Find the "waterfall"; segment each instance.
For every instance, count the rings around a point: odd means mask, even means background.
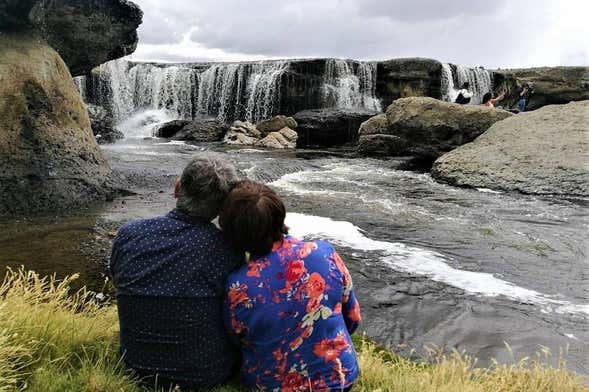
[[[323,63],[312,60],[307,62],[294,60],[233,63],[167,65],[147,63],[134,63],[120,59],[102,65],[92,78],[88,100],[108,108],[117,122],[123,122],[138,111],[162,110],[170,117],[179,119],[216,118],[221,121],[246,120],[255,123],[278,114],[294,114],[299,110],[332,107],[380,110],[382,106],[376,96],[377,63],[346,60],[327,60]]]
[[[77,77],[73,77],[74,83],[83,101],[86,101],[87,99],[86,81],[86,77],[84,76],[81,76]]]
[[[276,114],[280,110],[282,77],[287,70],[289,63],[285,61],[267,61],[269,62],[226,64],[215,64],[200,74],[199,79],[196,115],[202,116],[215,116],[220,120],[226,122],[236,119],[243,119],[253,122],[257,122]]]
[[[470,104],[481,104],[484,94],[493,91],[493,80],[491,72],[480,67],[474,68],[469,68],[458,65],[452,65],[444,62],[442,69],[442,87],[443,99],[450,102],[454,102],[462,85],[466,82],[470,82],[470,89],[474,94]]]
[[[379,101],[376,97],[376,63],[362,62],[359,63],[345,60],[335,59],[328,59],[326,63],[324,79],[323,96],[325,107],[357,108],[362,108],[376,110],[381,110],[381,105]]]

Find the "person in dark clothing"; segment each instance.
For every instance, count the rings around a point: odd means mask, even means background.
[[[527,104],[527,100],[526,97],[529,90],[529,86],[528,85],[524,85],[520,94],[517,105],[519,112],[524,112],[526,109]]]
[[[455,103],[460,104],[469,104],[474,94],[470,91],[469,90],[470,86],[469,82],[465,82],[462,87],[458,92],[458,95],[455,101]]]
[[[228,275],[242,263],[243,257],[233,250],[220,231],[211,221],[217,216],[222,204],[238,178],[234,167],[214,154],[201,154],[194,157],[175,186],[176,208],[165,216],[130,222],[120,229],[113,245],[110,267],[116,289],[120,324],[121,353],[126,366],[131,369],[148,385],[167,388],[178,385],[183,389],[210,388],[226,382],[238,368],[238,351],[231,343],[224,326],[222,313],[225,282]]]

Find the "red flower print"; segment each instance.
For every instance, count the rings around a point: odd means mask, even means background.
[[[318,297],[311,297],[308,302],[306,308],[307,313],[311,313],[316,310],[321,306],[321,299]]]
[[[297,372],[291,371],[283,378],[281,388],[281,392],[290,392],[303,391],[306,387],[304,378]]]
[[[347,350],[349,347],[347,342],[345,338],[341,333],[334,339],[324,339],[319,342],[315,346],[313,351],[316,356],[323,358],[325,362],[335,362],[339,357],[342,351]]]
[[[247,286],[243,284],[235,283],[237,284],[232,285],[228,293],[227,297],[229,301],[230,305],[230,309],[233,310],[239,305],[244,302],[250,302],[247,293]]]
[[[342,304],[343,303],[339,302],[335,305],[333,312],[335,314],[340,314],[342,311]]]
[[[312,298],[317,298],[321,296],[324,292],[326,288],[326,284],[325,281],[319,273],[315,272],[311,274],[306,286],[308,295]]]
[[[294,260],[288,264],[286,271],[286,278],[288,282],[292,284],[298,280],[306,271],[306,269],[303,260]]]
[[[246,274],[247,277],[261,277],[260,272],[271,263],[267,260],[262,260],[260,261],[250,261],[248,264],[248,270]]]
[[[360,322],[361,320],[360,308],[358,303],[356,301],[353,306],[349,311],[348,313],[348,317],[351,321],[356,322]]]
[[[303,259],[310,255],[313,251],[317,249],[317,245],[314,243],[304,243],[300,248],[298,252],[299,258]]]

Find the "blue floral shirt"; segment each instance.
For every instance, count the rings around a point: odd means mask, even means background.
[[[343,261],[330,244],[323,242],[301,242],[291,237],[285,237],[284,241],[275,247],[268,256],[250,261],[240,269],[229,276],[227,283],[227,299],[225,305],[226,323],[231,334],[239,340],[243,356],[242,373],[249,386],[264,391],[312,391],[342,390],[353,384],[358,374],[358,364],[350,335],[356,330],[361,319],[359,305],[354,293],[351,277]]]

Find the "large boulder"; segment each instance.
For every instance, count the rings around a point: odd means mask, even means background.
[[[266,136],[273,132],[277,132],[285,128],[289,128],[292,130],[296,129],[298,125],[294,118],[281,115],[279,115],[263,121],[259,123],[256,127],[262,134],[262,136]]]
[[[95,105],[87,105],[88,114],[90,119],[92,131],[98,143],[101,144],[113,143],[116,141],[124,138],[124,134],[115,128],[114,122],[112,116],[105,108]]]
[[[540,68],[518,69],[495,71],[497,82],[504,84],[508,88],[509,92],[504,100],[498,104],[508,108],[515,108],[519,99],[519,93],[522,87],[526,85],[531,87],[531,94],[528,94],[528,99],[527,110],[535,110],[546,105],[557,104],[563,104],[575,101],[589,100],[589,67],[544,67]]]
[[[371,119],[362,125],[360,130],[359,151],[367,155],[373,155],[414,156],[433,160],[463,144],[470,142],[487,130],[493,123],[514,115],[506,111],[471,105],[460,105],[446,102],[426,97],[412,97],[399,99],[389,106],[386,113],[386,117],[381,115]]]
[[[323,147],[339,146],[350,143],[354,143],[358,141],[358,129],[362,123],[378,113],[374,111],[363,109],[349,109],[331,108],[329,109],[319,109],[302,111],[293,116],[298,125],[296,130],[298,134],[298,147],[305,147],[316,146]]]
[[[225,124],[215,119],[199,119],[197,120],[177,120],[169,122],[161,126],[156,132],[156,136],[160,137],[171,138],[171,140],[197,142],[217,142],[222,140],[228,128]]]
[[[567,104],[547,106],[533,112],[521,114],[496,123],[488,131],[471,143],[465,145],[441,157],[434,163],[432,174],[438,180],[460,186],[490,188],[534,194],[548,194],[589,196],[589,100]]]
[[[128,0],[54,0],[50,1],[36,0],[1,0],[0,5],[0,32],[26,28],[38,31],[61,56],[74,76],[86,74],[93,68],[105,62],[131,54],[135,51],[138,41],[137,29],[142,21],[143,13],[138,6]]]
[[[70,72],[58,53],[40,38],[28,35],[4,33],[0,35],[0,214],[28,212],[49,211],[87,203],[93,200],[107,196],[112,192],[109,181],[110,169],[97,144],[92,131],[87,111],[73,82]]]

